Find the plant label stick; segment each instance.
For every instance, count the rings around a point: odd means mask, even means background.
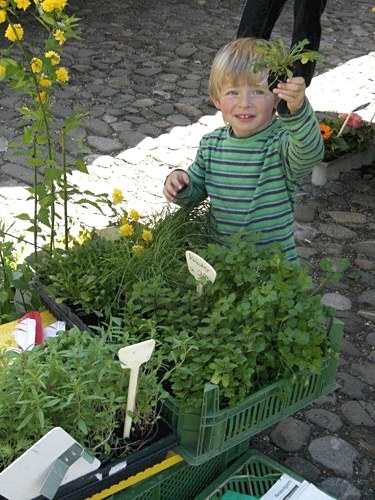
[[[124,438],[129,438],[132,420],[131,413],[134,412],[137,387],[139,370],[140,366],[149,360],[155,347],[155,340],[151,339],[139,343],[121,348],[118,352],[118,355],[122,369],[130,369],[130,374],[127,401],[126,415],[125,419],[123,435]]]
[[[209,281],[214,283],[216,276],[216,272],[212,266],[206,261],[201,257],[195,253],[190,251],[185,251],[186,259],[189,271],[194,277],[198,282],[197,287],[197,291],[198,295],[202,295],[203,285]]]

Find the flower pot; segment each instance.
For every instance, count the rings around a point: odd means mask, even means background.
[[[342,156],[342,157],[326,162],[321,162],[313,168],[311,180],[312,184],[318,186],[322,186],[326,184],[328,180],[337,180],[342,172],[347,172],[353,169],[359,168],[363,165],[372,163],[374,153],[372,149],[367,151],[358,153],[350,153]]]

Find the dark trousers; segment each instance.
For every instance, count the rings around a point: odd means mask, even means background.
[[[269,39],[274,26],[282,11],[286,0],[247,0],[243,12],[237,32],[237,38],[245,37],[249,37]],[[294,19],[291,45],[305,39],[309,39],[309,44],[305,46],[306,49],[315,50],[319,49],[321,34],[320,18],[326,6],[327,0],[294,0]],[[315,68],[315,62],[309,62],[303,65],[297,61],[294,68],[294,76],[304,76],[307,87],[311,82]]]

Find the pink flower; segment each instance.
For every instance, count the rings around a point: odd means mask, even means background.
[[[347,123],[347,126],[349,126],[353,128],[359,128],[362,126],[363,122],[363,120],[361,116],[355,113],[352,113]],[[348,114],[346,113],[340,113],[338,116],[338,118],[344,120],[347,118]]]

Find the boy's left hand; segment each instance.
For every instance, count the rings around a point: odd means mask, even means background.
[[[287,79],[287,81],[282,83],[278,83],[277,87],[273,89],[273,93],[286,102],[290,113],[296,113],[302,108],[305,98],[305,92],[306,88],[304,78],[302,77],[294,77]]]

